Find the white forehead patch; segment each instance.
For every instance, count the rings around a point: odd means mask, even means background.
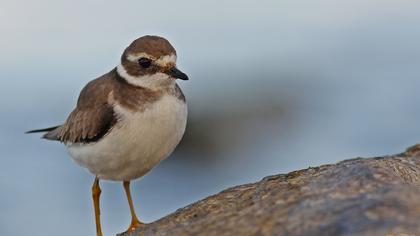
[[[155,64],[157,64],[161,66],[165,66],[169,64],[176,64],[177,57],[175,54],[167,55],[163,56],[159,58],[155,58],[152,56],[146,53],[140,53],[138,54],[129,54],[127,57],[128,60],[132,62],[136,62],[141,58],[145,57],[153,60]]]
[[[164,66],[170,64],[176,64],[176,62],[177,58],[175,54],[170,54],[172,55],[168,55],[161,57],[157,60],[154,62],[162,66]]]

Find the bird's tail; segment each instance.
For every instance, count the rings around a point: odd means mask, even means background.
[[[51,127],[42,129],[38,129],[32,130],[25,132],[27,134],[36,133],[40,133],[49,132],[54,130],[60,127],[61,126],[54,126],[56,127]]]
[[[61,126],[55,126],[53,127],[41,129],[31,130],[26,132],[26,134],[37,133],[46,133],[41,137],[48,140],[59,141],[60,141],[60,135],[59,135],[61,130]]]

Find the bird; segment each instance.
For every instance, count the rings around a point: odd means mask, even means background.
[[[75,108],[69,115],[63,124],[49,128],[32,130],[26,133],[43,133],[42,139],[63,142],[71,157],[76,163],[85,168],[95,176],[92,188],[92,194],[97,236],[102,236],[100,216],[100,197],[101,193],[100,182],[102,180],[122,182],[126,193],[131,215],[131,222],[126,232],[133,232],[136,228],[146,226],[137,217],[130,191],[130,181],[134,180],[143,176],[172,153],[181,140],[186,128],[188,111],[185,97],[176,80],[189,80],[188,76],[176,67],[177,54],[175,49],[168,40],[160,36],[146,35],[133,41],[123,52],[119,64],[109,72],[89,82],[81,91]]]

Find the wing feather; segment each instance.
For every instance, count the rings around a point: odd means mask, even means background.
[[[112,128],[116,124],[116,119],[113,107],[108,104],[103,104],[103,105],[93,108],[87,110],[85,109],[76,108],[70,115],[66,122],[62,127],[58,135],[59,140],[63,142],[78,143],[87,143],[97,141],[107,134]]]

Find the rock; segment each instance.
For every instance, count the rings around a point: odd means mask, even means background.
[[[229,235],[240,236],[263,235],[352,235],[409,236],[420,235],[420,145],[416,145],[405,152],[397,155],[365,159],[359,158],[345,161],[335,164],[305,169],[289,173],[266,177],[260,182],[233,187],[183,208],[132,233],[123,234],[119,236],[137,236],[160,235],[172,236],[195,235],[218,236]]]

